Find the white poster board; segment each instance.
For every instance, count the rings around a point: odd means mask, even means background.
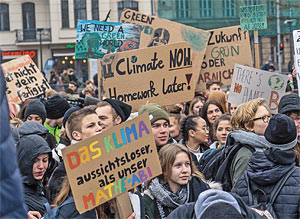
[[[295,30],[293,31],[294,47],[295,54],[294,57],[294,65],[296,70],[298,89],[298,95],[300,96],[300,65],[300,30]]]
[[[288,79],[288,75],[278,74],[279,73],[265,71],[258,69],[236,64],[234,70],[230,92],[228,99],[228,102],[234,104],[239,105],[241,104],[257,98],[264,98],[267,102],[270,108],[272,113],[277,113],[278,105],[281,98],[285,93],[286,88]]]

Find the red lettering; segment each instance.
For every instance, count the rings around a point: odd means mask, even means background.
[[[88,204],[91,200],[92,203],[92,206],[95,206],[95,201],[93,193],[92,192],[87,196],[82,196],[82,200],[84,204],[85,209],[88,209]]]
[[[269,107],[271,110],[276,110],[278,107],[278,103],[279,95],[276,91],[272,91],[270,96]],[[272,103],[276,104],[275,105],[272,109]],[[274,94],[275,96],[277,97],[273,98]]]
[[[67,154],[67,157],[69,165],[71,170],[74,169],[80,165],[80,158],[78,153],[76,152],[71,152]],[[72,156],[75,157],[76,161],[75,165],[74,163],[73,165]]]

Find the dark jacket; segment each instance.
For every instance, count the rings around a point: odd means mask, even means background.
[[[272,148],[263,152],[255,152],[249,162],[246,173],[242,175],[236,186],[236,193],[241,196],[241,197],[246,204],[249,204],[247,184],[245,180],[245,174],[247,174],[250,181],[254,181],[254,184],[251,184],[251,191],[255,192],[258,188],[263,190],[269,198],[274,186],[289,170],[295,166],[295,156],[294,152],[290,150],[286,151],[282,151],[277,149]],[[274,203],[273,208],[278,218],[287,218],[291,219],[300,217],[300,194],[300,169],[298,166],[297,168],[288,179],[276,199]],[[265,197],[259,196],[260,200]]]
[[[18,129],[20,139],[25,136],[27,136],[35,134],[43,137],[46,141],[51,149],[55,147],[56,143],[55,137],[51,134],[50,134],[48,129],[41,124],[37,122],[31,121],[25,121]],[[47,172],[44,177],[44,183],[45,185],[48,181],[48,180],[57,166],[59,164],[51,157],[49,160],[49,167]]]
[[[32,169],[33,171],[33,165],[37,157],[42,154],[48,153],[51,159],[51,150],[47,143],[41,136],[37,135],[30,135],[22,137],[17,145],[18,162],[20,170],[22,175],[22,179],[24,187],[24,195],[25,203],[30,211],[39,211],[43,215],[45,211],[43,204],[48,201],[46,197],[46,193],[45,188],[40,180],[35,180],[33,176]],[[47,170],[45,174],[47,174]]]
[[[197,177],[191,177],[191,179],[189,182],[189,198],[188,203],[192,202],[196,202],[197,199],[200,193],[210,188],[209,187],[204,181]],[[158,208],[156,201],[156,199],[150,194],[149,190],[145,190],[147,191],[143,197],[145,206],[145,211],[146,217],[151,218],[160,218],[160,216]],[[167,209],[165,209],[164,207],[164,211],[167,217],[170,213]]]
[[[5,90],[5,79],[3,75],[1,67],[0,68],[0,132],[0,218],[27,218],[26,212],[23,203],[24,200],[23,195],[23,190],[21,182],[21,176],[18,167],[16,159],[16,155],[15,146],[10,130],[9,121],[9,112]]]

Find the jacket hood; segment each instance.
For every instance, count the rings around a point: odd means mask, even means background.
[[[31,121],[27,121],[23,123],[18,129],[20,137],[21,139],[23,136],[35,134],[40,135],[49,133],[49,131],[46,127],[41,124],[37,122]]]
[[[35,135],[30,135],[22,137],[18,143],[17,148],[18,162],[23,181],[23,183],[31,185],[38,185],[38,181],[33,178],[33,176],[32,171],[35,160],[39,155],[47,153],[49,154],[49,161],[51,158],[51,150],[47,142],[41,136],[34,134]]]
[[[276,183],[279,180],[295,165],[295,160],[296,158],[294,152],[290,150],[286,151],[278,150],[280,149],[271,148],[262,152],[258,151],[254,152],[248,164],[247,171],[249,178],[258,185],[264,186]]]
[[[247,144],[255,147],[262,148],[269,148],[270,146],[267,141],[266,141],[264,136],[258,135],[252,132],[249,132],[241,130],[234,130],[228,134],[226,141],[226,145],[232,145],[235,143]]]

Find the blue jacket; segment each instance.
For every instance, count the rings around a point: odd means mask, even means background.
[[[0,132],[0,195],[0,218],[28,218],[23,204],[23,194],[22,181],[20,173],[18,169],[16,158],[16,154],[14,142],[10,131],[9,122],[9,113],[6,96],[5,89],[6,88],[4,75],[0,66]]]

